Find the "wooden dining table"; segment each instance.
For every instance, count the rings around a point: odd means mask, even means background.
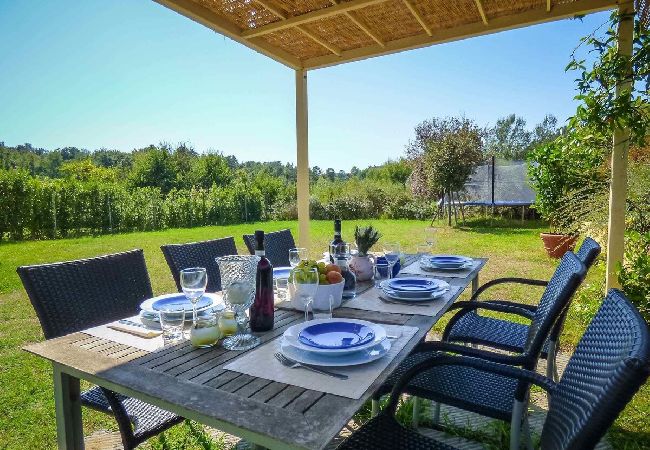
[[[353,399],[285,384],[224,369],[225,365],[242,355],[244,351],[228,351],[220,347],[197,349],[187,342],[150,352],[80,332],[26,346],[24,350],[51,361],[53,368],[58,445],[60,449],[82,449],[84,445],[80,397],[80,380],[85,380],[127,396],[133,397],[173,412],[181,416],[245,439],[253,444],[272,449],[323,449],[331,442],[397,366],[425,336],[442,315],[470,284],[473,292],[478,287],[478,276],[488,259],[474,258],[478,262],[465,278],[442,278],[452,286],[460,287],[435,316],[412,314],[392,314],[341,307],[334,310],[334,317],[356,318],[384,324],[416,326],[418,331],[373,382],[360,398]],[[288,327],[303,321],[303,312],[286,309],[277,309],[274,330],[259,335],[263,343],[278,338]],[[414,262],[417,257],[410,255],[405,258],[404,265]]]

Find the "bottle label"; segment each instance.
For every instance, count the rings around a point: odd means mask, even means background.
[[[265,250],[255,250],[255,255],[258,256],[265,256]]]

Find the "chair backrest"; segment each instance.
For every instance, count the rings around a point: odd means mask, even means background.
[[[290,265],[289,258],[289,250],[296,247],[294,239],[290,230],[287,229],[274,232],[266,233],[264,241],[266,256],[274,267],[282,267]],[[243,235],[243,239],[250,254],[253,255],[255,251],[256,244],[254,235]]]
[[[566,252],[548,283],[535,311],[534,316],[529,327],[526,343],[524,347],[526,353],[530,358],[530,363],[534,364],[539,356],[544,344],[556,322],[564,312],[577,288],[584,278],[586,270],[582,262],[571,252]],[[532,370],[535,366],[525,367]]]
[[[601,246],[593,239],[587,236],[582,243],[580,247],[576,252],[576,255],[581,261],[585,266],[587,270],[589,270],[601,252]]]
[[[650,335],[647,325],[637,310],[619,290],[611,289],[582,337],[574,353],[571,357],[560,381],[553,390],[549,402],[549,411],[541,434],[541,448],[548,450],[576,450],[593,449],[618,415],[650,374]]]
[[[238,254],[233,236],[224,238],[185,244],[171,244],[160,246],[171,272],[179,292],[183,291],[180,284],[180,271],[187,268],[194,267],[205,267],[207,272],[208,277],[207,292],[215,292],[221,290],[221,279],[219,269],[215,259],[217,257]]]
[[[119,319],[137,314],[141,302],[153,296],[142,249],[68,262],[18,267],[17,271],[40,321],[46,339],[57,337]]]

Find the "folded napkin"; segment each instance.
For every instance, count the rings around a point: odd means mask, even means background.
[[[135,335],[136,336],[149,339],[154,338],[162,334],[162,330],[149,329],[144,326],[137,323],[126,320],[119,320],[121,321],[114,322],[107,324],[107,327],[116,330]]]

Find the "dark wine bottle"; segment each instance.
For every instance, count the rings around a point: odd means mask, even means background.
[[[255,255],[261,258],[258,264],[256,274],[256,283],[255,298],[250,310],[250,327],[252,331],[257,332],[269,331],[273,329],[274,323],[274,301],[273,278],[273,268],[270,262],[265,256],[264,241],[264,232],[260,230],[255,231],[256,246]]]
[[[341,219],[334,219],[334,238],[330,244],[330,250],[329,248],[330,256],[330,261],[335,264],[336,259],[336,255],[342,254],[342,248],[341,244],[346,243],[342,240],[341,233]]]

